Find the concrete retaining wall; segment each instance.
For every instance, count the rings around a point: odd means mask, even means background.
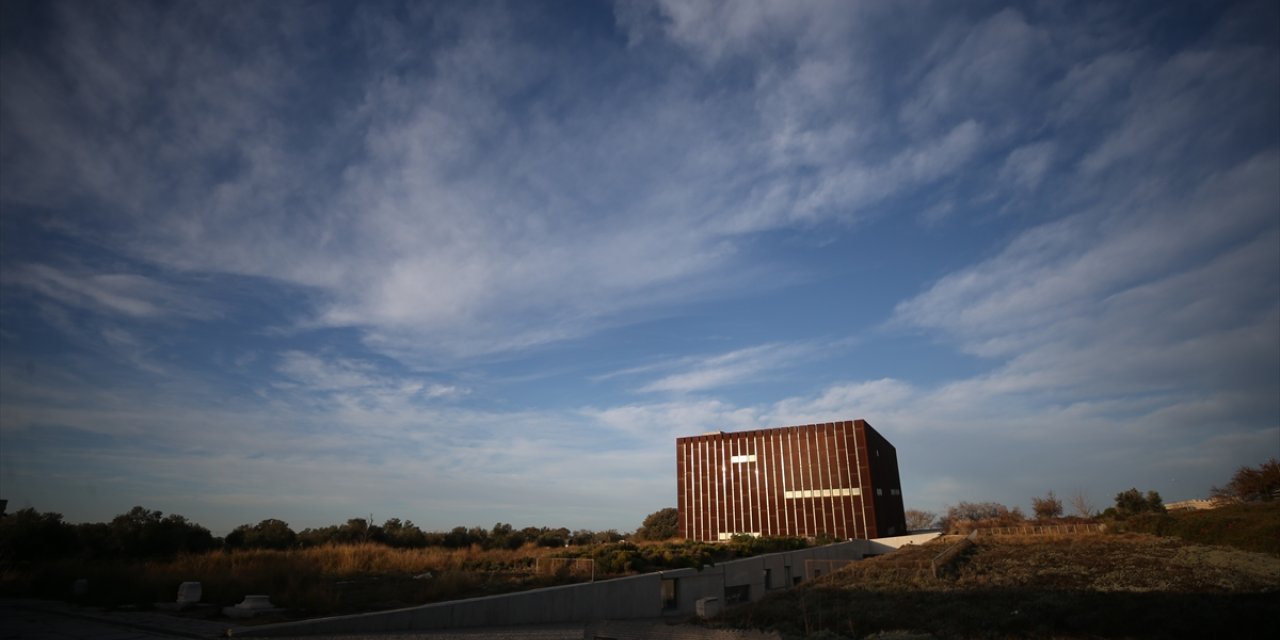
[[[788,588],[813,577],[805,568],[819,566],[824,575],[832,564],[817,561],[853,561],[878,552],[868,540],[854,540],[848,542],[723,562],[698,569],[683,569],[485,597],[430,604],[396,610],[258,626],[236,630],[235,636],[272,636],[436,630],[471,627],[635,619],[695,615],[698,599],[717,598],[720,605],[732,605],[735,596],[754,602],[771,591]],[[674,580],[675,601],[665,607],[662,597],[663,581]]]

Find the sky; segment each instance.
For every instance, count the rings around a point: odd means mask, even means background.
[[[1032,496],[1083,494],[1100,510],[1130,486],[1175,501],[1205,496],[1239,469],[1280,455],[1280,10],[1274,2],[648,2],[9,2],[0,11],[0,499],[79,521],[106,521],[136,505],[186,516],[218,533],[273,517],[299,530],[363,517],[408,519],[427,529],[508,524],[629,531],[675,500],[675,438],[700,434],[864,418],[896,446],[906,507],[941,512],[960,501],[997,501],[1029,511]]]

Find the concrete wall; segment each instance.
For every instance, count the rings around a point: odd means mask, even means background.
[[[870,554],[879,554],[888,553],[908,545],[923,544],[940,536],[942,531],[932,531],[893,537],[880,538],[870,541],[871,549]]]
[[[268,636],[434,630],[471,627],[636,619],[694,615],[699,598],[718,598],[722,606],[726,601],[726,592],[741,593],[744,586],[750,601],[761,599],[767,592],[794,586],[796,578],[806,580],[806,565],[823,567],[822,573],[827,574],[825,561],[856,561],[873,552],[871,540],[855,540],[826,546],[729,561],[697,569],[690,568],[478,598],[431,604],[396,610],[258,626],[236,630],[235,636]],[[663,608],[662,592],[663,580],[675,580],[676,606]]]

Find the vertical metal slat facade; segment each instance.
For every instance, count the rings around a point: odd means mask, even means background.
[[[723,540],[737,534],[814,537],[825,534],[837,539],[882,537],[905,533],[905,520],[895,448],[863,420],[848,421],[739,432],[718,432],[677,439],[676,460],[680,535],[685,538],[710,541]]]

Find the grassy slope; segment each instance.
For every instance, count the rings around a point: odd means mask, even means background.
[[[1195,543],[1226,545],[1250,551],[1262,552],[1280,556],[1280,502],[1228,505],[1215,509],[1138,517],[1116,524],[1121,530],[1165,536],[1175,536]]]
[[[1272,637],[1280,624],[1280,558],[1141,535],[1096,535],[1073,538],[982,539],[940,580],[901,567],[909,561],[928,559],[943,547],[930,544],[865,561],[819,581],[728,613],[722,621],[730,626],[768,627],[799,636],[822,630],[855,638],[887,630],[909,629],[931,633],[939,637],[1223,637]]]
[[[551,549],[529,545],[517,550],[466,548],[395,549],[376,544],[327,546],[288,550],[242,550],[179,556],[175,559],[143,561],[69,559],[0,565],[0,596],[67,598],[74,579],[87,577],[91,588],[82,603],[107,606],[138,605],[173,601],[180,582],[201,581],[204,601],[227,606],[238,602],[247,594],[269,594],[273,603],[298,616],[371,611],[590,580],[592,572],[550,574],[536,571],[538,558],[565,556],[594,559],[596,579],[673,567],[696,567],[725,560],[804,546],[802,539],[746,539],[729,544],[677,542],[618,543]]]

